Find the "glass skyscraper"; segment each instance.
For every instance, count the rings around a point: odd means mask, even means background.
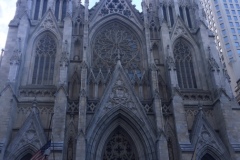
[[[231,86],[234,92],[234,93],[238,100],[239,103],[240,99],[240,1],[238,0],[201,0],[204,9],[206,14],[205,16],[208,23],[208,27],[213,31],[215,35],[216,43],[218,50],[219,50],[220,58],[224,67],[228,74],[231,81]]]

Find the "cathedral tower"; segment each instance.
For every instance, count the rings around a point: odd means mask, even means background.
[[[7,160],[28,160],[51,138],[51,153],[47,159],[52,160],[184,160],[231,160],[240,159],[240,124],[239,119],[240,109],[233,97],[227,75],[222,68],[214,42],[214,35],[206,26],[202,8],[198,0],[142,0],[142,13],[137,10],[130,0],[101,0],[89,9],[89,1],[85,0],[84,6],[79,0],[18,0],[16,13],[9,25],[9,30],[3,59],[0,70],[0,159]]]

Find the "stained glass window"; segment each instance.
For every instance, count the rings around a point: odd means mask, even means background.
[[[174,48],[174,59],[175,57],[177,76],[180,89],[181,88],[197,88],[196,82],[193,65],[192,57],[190,47],[181,40],[179,40],[176,44]]]
[[[35,59],[33,75],[32,79],[32,83],[35,84],[41,84],[48,85],[53,83],[53,77],[55,61],[55,57],[57,49],[56,47],[56,43],[54,39],[51,35],[47,34],[45,34],[36,42],[35,47]]]
[[[93,57],[94,67],[96,68],[100,68],[104,69],[106,68],[113,69],[117,61],[117,59],[120,59],[122,64],[123,65],[125,69],[131,70],[135,70],[140,68],[141,50],[140,44],[137,37],[127,28],[119,23],[113,23],[108,25],[108,27],[104,28],[100,31],[97,34],[95,39],[93,43]]]

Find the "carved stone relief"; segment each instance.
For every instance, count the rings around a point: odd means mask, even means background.
[[[123,15],[127,17],[131,17],[132,15],[132,13],[125,0],[110,0],[106,1],[106,2],[103,7],[100,11],[99,15],[104,16],[111,14],[116,13]]]
[[[119,77],[111,91],[108,101],[104,108],[107,110],[111,109],[112,108],[121,106],[122,107],[126,107],[132,110],[136,109],[136,107],[131,97],[129,97],[129,91],[124,84],[122,79]]]

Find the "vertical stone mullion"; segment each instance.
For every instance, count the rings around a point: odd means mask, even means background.
[[[171,23],[169,10],[169,6],[166,6],[166,10],[167,16],[168,26],[171,26]]]
[[[193,28],[195,28],[194,17],[193,18],[194,14],[194,9],[193,11],[192,7],[187,8],[189,9],[189,14],[191,15],[189,15],[192,27]]]
[[[34,0],[34,2],[32,4],[31,19],[34,19],[34,17],[36,6],[36,0]]]
[[[161,24],[163,20],[163,4],[161,2],[160,4],[158,12],[160,13],[158,13],[159,17],[159,20]]]
[[[149,66],[151,66],[152,63],[154,63],[153,58],[152,51],[151,53],[150,47],[151,49],[150,44],[151,40],[150,39],[150,34],[149,23],[148,16],[147,7],[145,2],[142,2],[144,19],[145,35],[146,38],[145,43],[146,41],[147,56]]]
[[[40,2],[40,6],[38,15],[38,19],[41,19],[42,15],[43,7],[44,0],[41,0]]]
[[[173,10],[175,11],[176,15],[176,17],[180,16],[180,15],[179,7],[178,0],[174,0],[174,6]]]
[[[58,16],[58,20],[61,21],[62,13],[63,0],[60,0],[59,11]]]
[[[81,88],[79,102],[79,113],[78,130],[77,144],[76,151],[76,159],[81,160],[85,160],[86,158],[86,136],[85,138],[86,130],[86,120],[87,102],[86,92],[87,86],[87,68],[82,68],[81,73]]]
[[[94,85],[94,98],[97,98],[98,97],[98,93],[99,83],[96,82]]]
[[[186,25],[189,27],[188,20],[186,12],[186,6],[184,6],[182,7],[184,19]]]

